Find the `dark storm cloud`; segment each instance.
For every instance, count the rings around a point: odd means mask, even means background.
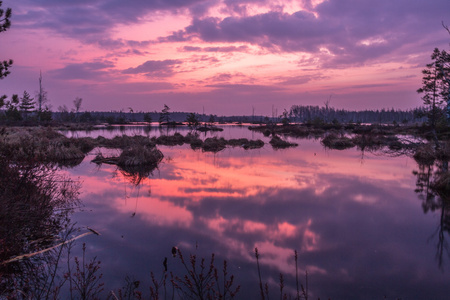
[[[134,68],[125,69],[122,73],[125,74],[144,74],[150,77],[169,77],[174,74],[174,70],[178,65],[182,64],[182,60],[164,60],[162,61],[150,60]]]
[[[109,75],[108,69],[114,67],[114,64],[110,62],[90,62],[86,63],[69,64],[63,68],[50,71],[48,73],[55,78],[60,79],[64,79],[68,80],[75,79],[82,79],[87,80],[98,79],[105,76]]]

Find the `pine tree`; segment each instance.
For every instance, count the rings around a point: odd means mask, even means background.
[[[143,117],[144,121],[150,124],[152,122],[152,118],[150,113],[148,112],[146,113],[145,113]]]
[[[8,100],[5,105],[6,107],[5,115],[7,120],[12,121],[18,121],[22,120],[22,117],[18,109],[20,102],[18,95],[14,94],[9,102]]]
[[[187,122],[189,127],[195,129],[199,126],[200,123],[198,115],[194,113],[189,113],[186,118],[186,122]]]
[[[169,123],[170,121],[170,108],[165,104],[164,103],[164,107],[160,114],[159,119],[159,123],[162,124],[164,122]]]
[[[428,116],[430,124],[433,130],[435,129],[437,121],[442,112],[441,108],[445,102],[448,111],[450,109],[449,88],[449,82],[448,82],[450,67],[449,68],[450,56],[445,50],[441,51],[437,48],[435,48],[431,56],[433,62],[426,65],[426,69],[422,71],[423,76],[422,80],[423,86],[417,90],[417,92],[423,94],[422,99],[424,104],[429,107]]]
[[[24,91],[22,98],[21,97],[19,107],[23,114],[24,114],[26,120],[28,114],[34,110],[35,109],[35,105],[34,98],[31,98],[29,93],[26,91]]]
[[[7,8],[6,11],[2,9],[1,10],[2,2],[1,0],[0,3],[0,32],[6,31],[10,26],[11,24],[10,19],[12,15],[12,11],[11,8]],[[14,62],[10,59],[8,60],[0,61],[0,79],[2,79],[7,76],[11,72],[8,70]]]

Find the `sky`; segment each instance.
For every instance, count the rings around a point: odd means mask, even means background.
[[[272,116],[274,111],[280,113],[294,105],[323,105],[327,100],[332,107],[356,110],[389,108],[408,109],[420,106],[422,102],[416,90],[421,87],[421,71],[429,61],[434,48],[450,50],[450,35],[441,24],[450,25],[450,1],[446,0],[269,0],[87,0],[71,1],[49,0],[4,0],[2,8],[11,7],[13,12],[11,29],[0,34],[0,60],[13,59],[14,63],[9,76],[0,81],[0,94],[23,94],[24,89],[33,95],[39,90],[39,76],[42,71],[42,83],[53,111],[65,105],[69,110],[74,108],[73,100],[77,97],[83,98],[81,111],[161,111],[165,103],[171,110],[221,115],[254,115]]]

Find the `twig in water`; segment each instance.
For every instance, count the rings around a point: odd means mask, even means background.
[[[21,255],[2,262],[0,264],[4,265],[12,262],[20,260],[26,258],[32,257],[36,255],[41,254],[56,248],[64,245],[71,242],[83,237],[91,234],[95,234],[100,235],[97,231],[88,228],[90,231],[77,236],[69,240],[67,240],[63,242],[48,248],[32,253]]]

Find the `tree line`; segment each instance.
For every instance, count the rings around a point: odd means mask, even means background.
[[[426,121],[425,108],[418,108],[406,110],[383,109],[379,110],[367,110],[357,111],[353,110],[337,109],[332,107],[328,107],[293,105],[290,110],[287,116],[291,121],[304,123],[309,122],[316,122],[321,121],[327,123],[397,123],[413,123]],[[286,119],[286,114],[281,116]]]

